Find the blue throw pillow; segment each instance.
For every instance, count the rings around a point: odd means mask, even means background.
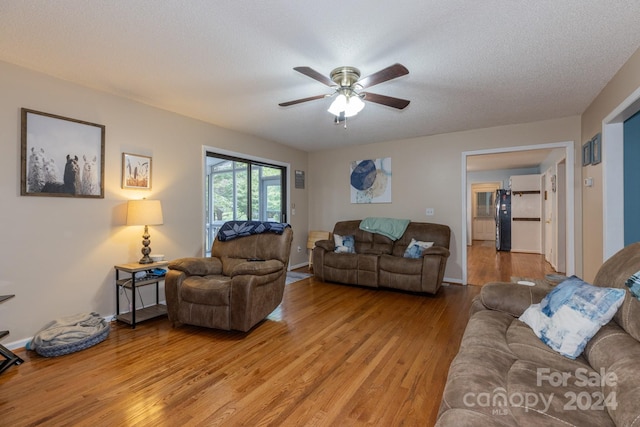
[[[520,320],[527,324],[542,341],[552,349],[569,358],[574,359],[582,353],[588,342],[599,330],[613,318],[624,299],[626,292],[622,289],[597,287],[583,281],[576,276],[572,276],[558,285],[538,304],[533,304],[521,315]]]
[[[635,298],[640,300],[640,271],[638,271],[628,279],[625,283],[625,284],[629,289],[631,293]]]
[[[355,253],[355,239],[353,235],[341,236],[334,233],[335,253]]]
[[[410,243],[407,247],[405,251],[403,256],[406,258],[421,258],[423,254],[424,250],[434,245],[434,242],[428,242],[418,241],[412,238]]]

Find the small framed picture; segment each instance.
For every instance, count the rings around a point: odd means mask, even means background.
[[[127,153],[122,153],[122,188],[127,189],[136,189],[151,190],[152,165],[152,157]]]
[[[588,165],[591,164],[592,160],[592,145],[593,141],[589,139],[582,147],[582,165],[583,167]]]
[[[592,149],[591,164],[594,165],[599,164],[602,160],[602,144],[601,133],[598,133],[592,140]]]
[[[104,198],[104,164],[105,142],[105,126],[88,122],[22,108],[21,113],[21,196],[73,197],[80,198]]]

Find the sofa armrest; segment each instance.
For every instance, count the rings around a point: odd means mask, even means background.
[[[222,263],[220,259],[215,257],[206,258],[198,257],[187,257],[174,260],[169,263],[168,268],[174,270],[182,271],[188,275],[195,275],[202,276],[218,274],[222,274]]]
[[[334,251],[335,249],[335,242],[332,240],[320,240],[315,242],[315,246],[323,249],[327,251]]]
[[[503,312],[511,315],[518,318],[530,305],[539,303],[547,294],[551,289],[543,286],[527,286],[514,283],[498,282],[485,284],[481,289],[480,300],[487,309]]]
[[[446,258],[450,257],[450,252],[447,248],[439,246],[433,246],[424,250],[422,255],[424,256],[429,255],[433,255],[442,256]]]
[[[284,268],[284,264],[280,260],[275,260],[255,261],[248,261],[242,262],[234,266],[230,274],[231,277],[242,275],[264,276],[270,274],[280,271]]]

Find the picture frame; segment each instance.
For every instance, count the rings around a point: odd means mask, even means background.
[[[93,198],[104,198],[104,190],[105,126],[98,124],[29,109],[21,108],[21,161],[20,192],[21,196],[35,196]]]
[[[602,159],[602,144],[601,133],[598,133],[592,140],[592,149],[591,164],[594,165],[601,163]]]
[[[592,140],[588,140],[582,147],[582,165],[583,167],[588,165],[591,164],[592,158]]]
[[[127,189],[150,190],[152,181],[152,157],[142,155],[127,153],[122,153],[122,188]]]

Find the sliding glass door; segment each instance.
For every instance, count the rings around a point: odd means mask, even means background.
[[[205,205],[206,222],[205,227],[205,253],[209,255],[214,238],[219,228],[224,222],[232,220],[247,220],[285,222],[286,218],[285,210],[286,202],[286,167],[207,152],[206,162]]]

